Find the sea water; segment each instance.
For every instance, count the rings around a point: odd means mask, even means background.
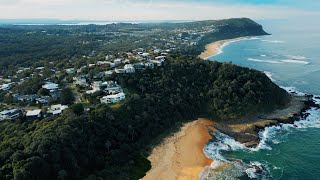
[[[212,166],[214,168],[222,164],[228,164],[223,171],[213,171],[209,173],[210,179],[279,179],[316,180],[320,179],[320,110],[316,109],[312,109],[306,112],[311,114],[305,119],[302,119],[294,124],[269,127],[259,133],[261,141],[257,148],[247,148],[224,134],[217,132],[216,136],[217,140],[209,144],[205,148],[205,153],[211,158],[216,160]],[[216,60],[222,62],[231,62],[238,65],[259,70],[263,72],[278,85],[288,90],[316,95],[320,95],[320,28],[311,23],[302,25],[293,21],[265,21],[260,23],[264,26],[266,31],[272,34],[271,36],[256,37],[230,43],[224,46],[216,56],[208,58],[208,60]],[[262,173],[256,173],[255,166],[262,169]],[[320,99],[314,99],[319,103]]]

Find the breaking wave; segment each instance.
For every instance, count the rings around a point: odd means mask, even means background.
[[[285,43],[285,41],[277,40],[260,40],[264,42],[275,43]]]
[[[299,60],[291,59],[275,60],[269,60],[257,59],[253,58],[249,58],[246,60],[251,61],[264,63],[279,64],[289,63],[300,64],[306,64],[304,65],[311,64],[307,61]]]
[[[281,168],[268,164],[265,162],[245,162],[239,159],[229,159],[224,156],[224,153],[234,151],[242,151],[253,152],[262,150],[272,150],[271,145],[280,143],[280,139],[277,139],[279,133],[288,133],[295,129],[303,129],[312,127],[316,128],[320,128],[320,110],[316,108],[312,108],[304,113],[309,115],[308,116],[297,121],[292,124],[280,124],[275,126],[267,127],[259,133],[260,142],[257,147],[253,148],[248,148],[244,145],[238,142],[231,137],[224,134],[218,131],[215,131],[216,140],[208,144],[204,149],[205,154],[210,158],[215,160],[210,167],[211,168],[206,175],[206,179],[238,179],[244,177],[252,179],[272,179],[270,168],[274,169],[278,169],[282,172]],[[289,92],[289,93],[302,96],[306,94],[301,92],[300,92],[294,87],[281,87]],[[314,96],[313,100],[318,104],[320,104],[320,96]],[[223,166],[223,170],[221,171],[214,170],[222,166]]]

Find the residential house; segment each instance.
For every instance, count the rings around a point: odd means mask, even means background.
[[[88,86],[88,84],[86,78],[82,77],[74,77],[73,80],[74,80],[74,84],[82,86]]]
[[[126,70],[124,69],[120,69],[116,68],[115,71],[117,74],[125,74],[126,72]]]
[[[42,97],[35,99],[37,104],[46,105],[48,105],[49,101],[49,96],[44,96],[46,97]]]
[[[133,64],[134,69],[139,70],[143,70],[145,68],[145,64],[141,62],[139,63],[137,63]]]
[[[152,69],[154,69],[154,64],[150,62],[147,62],[144,64],[145,68]]]
[[[27,120],[34,120],[38,119],[42,117],[41,110],[42,109],[37,109],[33,110],[27,111],[26,116]]]
[[[42,88],[49,90],[51,92],[57,91],[59,87],[59,85],[55,83],[50,82],[46,82],[45,85],[42,86]]]
[[[118,65],[122,64],[122,59],[118,59],[114,60],[115,67],[116,66],[120,66]]]
[[[37,94],[29,95],[19,95],[17,94],[13,96],[16,100],[24,102],[32,102],[36,100],[36,99],[40,97],[41,96],[35,95]]]
[[[134,69],[133,65],[129,64],[126,64],[124,67],[124,71],[125,69],[126,73],[134,73],[135,71],[135,67]]]
[[[13,83],[6,83],[8,84],[4,84],[0,85],[0,90],[7,91],[9,91],[11,88]]]
[[[105,60],[108,60],[106,61],[114,59],[115,57],[112,55],[107,55],[105,58]]]
[[[100,99],[101,103],[108,104],[112,103],[116,103],[124,100],[125,98],[125,94],[123,93],[119,93],[114,95],[109,95],[105,96]]]
[[[105,92],[109,94],[116,94],[122,92],[122,90],[121,86],[119,86],[116,82],[112,81],[106,81],[108,82],[103,82],[101,86],[102,90],[103,88]]]
[[[99,79],[103,78],[105,74],[103,73],[105,72],[100,72],[98,73],[93,76],[93,79]]]
[[[157,66],[162,66],[163,62],[162,60],[150,60],[148,61],[156,65]]]
[[[114,72],[115,71],[109,70],[107,71],[105,71],[105,76],[111,76]]]
[[[48,109],[48,113],[54,115],[58,115],[62,114],[63,111],[69,107],[66,105],[56,104],[58,105],[53,105]]]
[[[70,75],[75,73],[75,69],[73,68],[68,68],[70,69],[66,69],[66,72]]]
[[[102,82],[103,81],[95,81],[91,84],[91,88],[94,90],[101,90]]]
[[[21,111],[17,109],[10,109],[12,110],[7,110],[0,112],[0,121],[8,119],[9,120],[17,119],[21,114]]]

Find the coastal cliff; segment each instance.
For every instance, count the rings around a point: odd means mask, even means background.
[[[210,44],[210,43],[222,40],[232,39],[242,37],[252,36],[256,36],[271,35],[265,31],[261,25],[252,20],[248,18],[233,18],[231,19],[220,20],[214,21],[206,21],[194,22],[195,25],[200,25],[200,23],[209,23],[213,24],[213,28],[211,29],[211,33],[206,34],[199,42],[196,47],[191,48],[184,52],[183,53],[192,55],[197,56],[201,54],[205,49],[206,45]]]

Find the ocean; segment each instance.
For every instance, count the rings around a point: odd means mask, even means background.
[[[257,148],[247,148],[225,135],[218,132],[216,141],[208,144],[205,148],[205,153],[215,161],[212,167],[228,162],[223,171],[214,171],[210,172],[210,179],[249,179],[314,180],[320,179],[320,110],[312,109],[307,112],[311,114],[305,119],[302,119],[294,124],[277,126],[267,128],[259,134],[261,141]],[[294,90],[302,94],[306,93],[316,95],[320,95],[320,28],[311,23],[306,22],[288,21],[260,21],[266,31],[273,35],[267,36],[247,38],[243,40],[225,44],[216,55],[207,59],[223,62],[231,62],[238,65],[259,70],[263,72],[278,85],[288,90]],[[257,169],[261,169],[263,171],[257,174]],[[320,99],[315,99],[319,103]]]

